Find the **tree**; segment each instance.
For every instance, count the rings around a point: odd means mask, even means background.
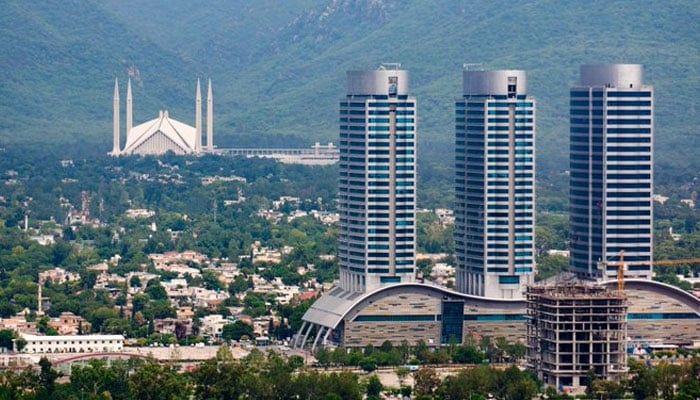
[[[228,291],[230,295],[235,296],[236,294],[245,292],[248,288],[249,281],[246,279],[244,275],[240,274],[235,278],[233,282],[230,283],[228,287]]]
[[[598,395],[604,399],[619,399],[624,397],[626,390],[626,386],[624,381],[619,382],[608,380],[596,380],[594,384],[594,388],[593,393]]]
[[[109,307],[99,307],[89,316],[90,322],[94,331],[98,332],[102,331],[103,324],[107,321],[113,319],[118,319],[119,315],[119,311],[113,308]]]
[[[152,300],[167,300],[167,294],[164,287],[160,283],[159,279],[154,279],[149,281],[146,288],[144,292],[149,295]]]
[[[73,392],[78,392],[82,395],[87,395],[87,399],[104,399],[106,394],[113,398],[126,398],[128,394],[128,378],[130,366],[128,361],[120,360],[115,361],[108,367],[103,360],[91,360],[87,365],[83,366],[78,365],[73,367],[71,371],[70,386]]]
[[[506,393],[506,398],[510,400],[529,400],[534,399],[538,391],[538,387],[536,382],[532,379],[521,379],[516,383],[507,386]]]
[[[4,348],[9,350],[13,350],[13,341],[15,338],[15,332],[12,330],[0,330],[0,348]]]
[[[331,362],[336,365],[349,365],[348,360],[349,360],[349,356],[347,352],[344,348],[340,347],[336,347],[333,351],[331,355]]]
[[[325,367],[329,366],[331,361],[331,352],[328,350],[324,348],[320,348],[316,353],[316,355],[315,355],[318,365]]]
[[[436,372],[433,368],[420,368],[416,373],[414,377],[414,389],[415,393],[419,396],[432,396],[439,385],[440,385],[441,381]]]
[[[402,340],[398,348],[399,353],[400,353],[402,360],[403,363],[407,363],[410,355],[410,346],[408,341],[404,339],[405,340]]]
[[[404,382],[406,377],[410,374],[410,370],[406,367],[401,366],[403,367],[398,367],[396,370],[396,374],[399,381],[400,385],[403,385],[403,381]]]
[[[12,400],[26,398],[21,395],[27,393],[36,393],[38,389],[39,376],[33,369],[27,369],[19,373],[10,370],[0,373],[0,398]]]
[[[383,385],[379,379],[376,375],[371,375],[367,382],[367,388],[366,392],[368,397],[377,398],[381,393],[383,389]]]
[[[176,311],[172,304],[166,299],[149,302],[146,307],[143,311],[143,315],[148,319],[152,320],[154,319],[171,318],[176,317]]]
[[[509,345],[508,340],[503,337],[496,338],[494,356],[499,362],[503,362],[508,355],[507,352]]]
[[[239,320],[231,324],[224,325],[222,329],[222,338],[228,340],[234,340],[239,341],[244,335],[250,338],[254,336],[253,327],[249,325],[244,322]]]
[[[54,393],[55,389],[55,381],[62,375],[54,370],[50,361],[46,357],[42,357],[39,362],[40,370],[38,379],[39,389],[37,398],[50,399]]]
[[[359,364],[360,368],[367,373],[375,371],[377,368],[377,364],[373,358],[369,357],[364,357]]]
[[[184,339],[187,335],[187,327],[184,323],[180,322],[176,322],[174,332],[177,339],[180,340]]]
[[[381,345],[379,349],[382,353],[383,352],[387,353],[392,351],[393,350],[393,346],[390,340],[385,340]]]
[[[593,396],[595,388],[595,384],[597,383],[598,379],[594,369],[592,368],[587,371],[586,376],[585,382],[586,390],[586,395],[590,397]]]
[[[431,355],[431,353],[427,345],[424,340],[420,339],[417,343],[414,349],[414,353],[416,357],[420,362],[425,363],[430,359]]]
[[[630,383],[631,390],[633,395],[636,400],[644,400],[656,397],[657,392],[656,383],[649,368],[639,361],[630,358],[628,362],[630,369],[630,373],[632,376]]]
[[[682,375],[681,367],[678,365],[672,365],[665,361],[663,361],[654,368],[652,372],[652,376],[656,383],[657,387],[657,391],[661,393],[661,398],[666,399],[673,399],[675,395],[675,389],[681,381]]]
[[[42,316],[37,320],[37,324],[36,324],[38,332],[46,334],[49,328],[49,324],[50,320],[48,316]]]
[[[477,364],[481,363],[484,358],[484,354],[475,347],[470,345],[465,344],[457,348],[452,356],[452,360],[456,363]]]
[[[94,271],[87,271],[87,270],[83,272],[85,273],[81,273],[81,280],[83,288],[87,290],[91,290],[95,285],[97,281],[98,273]]]
[[[474,368],[466,368],[459,371],[456,375],[450,376],[443,381],[439,389],[440,393],[443,398],[460,399],[465,399],[470,398],[474,399],[486,397],[488,393],[494,392],[497,385],[496,382],[498,371],[486,366],[481,366]]]
[[[184,378],[174,371],[171,367],[149,362],[128,377],[129,387],[133,397],[142,400],[154,400],[187,399],[189,395]]]
[[[192,373],[192,377],[195,384],[195,392],[197,398],[208,399],[237,399],[241,397],[243,393],[243,389],[240,383],[242,378],[247,372],[241,364],[227,357],[220,359],[211,359],[202,364]]]
[[[691,400],[700,398],[700,356],[695,355],[692,359],[685,367],[684,377],[678,387],[678,400]]]
[[[554,276],[564,271],[566,271],[569,265],[569,259],[566,257],[558,255],[552,255],[544,254],[536,256],[537,268],[536,280],[543,280]]]
[[[133,298],[132,303],[132,319],[134,319],[136,315],[136,313],[141,311],[145,308],[151,298],[147,295],[143,294],[138,294]]]
[[[509,344],[507,352],[513,361],[522,359],[526,356],[527,352],[527,348],[524,344],[520,342]]]
[[[209,270],[205,270],[202,275],[205,284],[207,289],[214,290],[222,290],[226,288],[219,279],[217,275],[214,271]]]

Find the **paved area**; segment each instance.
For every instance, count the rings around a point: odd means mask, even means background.
[[[200,347],[188,346],[190,347],[183,346],[179,347],[124,347],[124,353],[136,354],[136,355],[152,357],[158,360],[165,361],[204,361],[215,357],[220,346],[206,346]],[[231,348],[234,358],[241,358],[248,354],[249,350],[238,347]]]

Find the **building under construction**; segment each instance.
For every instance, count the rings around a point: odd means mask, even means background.
[[[589,371],[593,370],[599,379],[617,380],[626,373],[627,302],[624,293],[601,286],[588,285],[581,283],[562,284],[529,286],[526,292],[527,308],[527,331],[528,363],[545,385],[554,387],[561,391],[570,388],[579,388],[585,385]]]

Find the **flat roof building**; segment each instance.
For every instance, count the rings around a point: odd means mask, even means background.
[[[618,268],[611,263],[601,269],[599,264],[619,260],[620,251],[624,251],[624,260],[630,264],[625,272],[625,277],[651,279],[653,254],[653,216],[652,205],[653,183],[654,89],[643,82],[643,67],[638,64],[614,64],[610,65],[581,65],[579,84],[570,89],[570,213],[571,247],[570,269],[582,278],[593,279],[615,279]]]
[[[496,298],[521,298],[526,286],[532,283],[534,278],[535,146],[535,100],[527,94],[527,73],[521,70],[470,71],[466,69],[463,73],[463,97],[456,102],[455,179],[455,250],[457,262],[457,290],[468,294]]]
[[[21,333],[22,338],[27,342],[22,351],[24,353],[81,353],[114,352],[122,351],[124,342],[124,336],[120,335],[75,335],[53,336],[41,336]]]
[[[347,95],[340,101],[339,184],[339,251],[340,287],[348,292],[362,293],[390,284],[412,282],[415,277],[415,261],[416,147],[417,109],[415,97],[409,95],[409,76],[407,71],[400,69],[400,64],[382,64],[378,70],[347,71]]]

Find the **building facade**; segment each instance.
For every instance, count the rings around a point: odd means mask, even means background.
[[[309,308],[303,317],[301,327],[291,345],[312,349],[325,346],[351,348],[361,348],[370,344],[378,348],[386,339],[398,347],[404,340],[415,346],[420,340],[432,347],[461,342],[471,336],[503,337],[510,341],[525,341],[527,337],[528,300],[534,302],[534,298],[512,299],[497,299],[465,294],[441,286],[416,282],[384,286],[372,292],[362,294],[346,292],[338,287],[328,291]],[[626,328],[626,336],[636,343],[672,343],[693,346],[694,341],[700,341],[700,299],[674,286],[646,279],[628,279],[625,283],[627,322],[619,329]],[[604,293],[611,296],[611,302],[617,301],[617,281],[594,282],[566,278],[555,283],[566,285],[591,284],[597,288],[587,289],[589,294]],[[585,332],[583,325],[590,326],[598,321],[585,321],[592,315],[583,312],[565,317],[577,318],[577,327],[566,325],[564,318],[567,311],[560,311],[559,328]],[[590,340],[583,340],[585,334],[580,341],[583,346],[598,341],[589,335]],[[600,316],[603,320],[614,313],[604,313]],[[544,325],[541,329],[550,329],[554,325]],[[576,312],[586,309],[577,305]],[[610,334],[615,326],[610,322]],[[562,301],[561,306],[570,307]],[[585,301],[594,301],[592,297]]]
[[[84,353],[113,352],[119,352],[123,350],[124,338],[122,335],[85,335],[47,336],[40,336],[22,333],[21,336],[27,342],[22,351],[24,353]]]
[[[580,84],[570,90],[570,186],[571,270],[583,278],[592,279],[598,278],[613,279],[617,274],[617,266],[599,264],[618,261],[622,250],[626,264],[625,277],[652,279],[652,203],[653,181],[653,88],[643,83],[642,66],[635,64],[614,64],[610,65],[585,65],[580,68]]]
[[[347,96],[340,101],[339,184],[339,248],[340,286],[346,291],[361,293],[389,284],[412,282],[415,276],[415,240],[416,142],[417,114],[416,99],[409,95],[409,74],[397,64],[383,64],[378,70],[348,71],[347,76]]]
[[[534,281],[534,201],[535,163],[535,100],[527,94],[527,76],[524,70],[473,71],[465,70],[463,74],[463,97],[456,102],[455,181],[456,196],[455,217],[455,249],[457,261],[457,289],[461,292],[478,296],[509,299],[522,298],[526,286]]]

